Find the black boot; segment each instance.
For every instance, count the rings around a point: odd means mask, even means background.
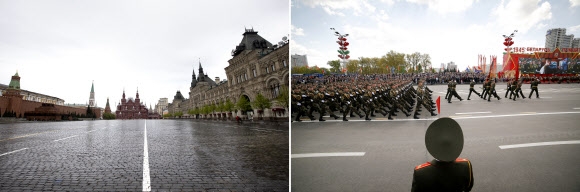
[[[343,121],[348,121],[345,116],[344,118],[343,116]]]
[[[413,118],[415,119],[419,119],[419,117],[415,114]]]
[[[321,117],[320,119],[319,117],[319,121],[327,121],[325,120]]]

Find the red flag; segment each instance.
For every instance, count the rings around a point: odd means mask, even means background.
[[[436,105],[438,113],[439,115],[440,113],[440,97],[439,95],[436,101]]]

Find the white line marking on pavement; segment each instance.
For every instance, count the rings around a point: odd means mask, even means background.
[[[150,180],[149,161],[148,156],[148,152],[147,133],[146,122],[145,120],[144,137],[144,143],[143,170],[143,191],[151,191]]]
[[[580,109],[580,108],[572,108],[577,110],[578,109]]]
[[[2,156],[17,152],[28,149],[29,148],[25,148],[21,149],[9,152],[2,154],[0,154],[0,156]]]
[[[552,112],[548,113],[541,113],[519,114],[513,114],[499,115],[477,116],[470,116],[466,115],[462,116],[449,116],[454,118],[455,119],[468,119],[489,118],[504,117],[525,116],[546,115],[570,114],[580,114],[580,112]],[[426,121],[424,120],[430,121],[438,119],[440,117],[435,117],[437,118],[417,119],[396,119],[392,120],[382,119],[373,119],[369,122],[375,122],[396,121]],[[336,122],[342,122],[342,120],[326,120],[325,122],[313,121],[302,121],[302,123],[315,123]],[[367,120],[350,120],[347,122],[364,122]],[[301,123],[295,121],[292,123]]]
[[[484,118],[503,117],[523,116],[542,115],[547,115],[566,114],[580,114],[580,112],[552,112],[550,113],[534,113],[520,114],[516,114],[498,115],[480,116],[464,117],[460,117],[455,119],[469,119]]]
[[[471,117],[471,115],[460,115],[458,116],[449,116],[449,117],[454,119],[462,117]]]
[[[502,145],[498,147],[501,149],[505,149],[518,148],[527,147],[542,146],[553,145],[572,144],[580,144],[580,140],[572,140],[570,141],[558,141],[548,142],[530,143],[521,144],[507,145]]]
[[[492,113],[488,111],[486,112],[472,112],[458,113],[454,113],[459,115],[464,114],[479,114]]]
[[[291,158],[299,158],[316,157],[335,157],[354,156],[364,156],[365,154],[365,152],[339,152],[337,153],[313,153],[297,154],[293,154],[292,153]]]
[[[86,132],[89,133],[96,131],[97,130],[93,130],[91,131]]]
[[[72,138],[77,136],[79,135],[74,135],[72,136],[60,139],[54,140],[55,142],[67,139]]]

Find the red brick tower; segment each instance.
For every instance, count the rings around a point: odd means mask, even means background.
[[[23,99],[20,93],[20,78],[18,74],[18,72],[16,72],[16,73],[11,79],[9,86],[5,91],[5,94],[2,96],[9,98],[8,107],[7,105],[6,111],[10,111],[16,113],[18,117],[22,117],[23,116],[23,112],[21,110],[22,101]]]

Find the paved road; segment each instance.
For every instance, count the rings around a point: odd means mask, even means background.
[[[189,191],[289,191],[288,124],[275,125],[271,124],[250,124],[238,125],[232,122],[176,120],[115,120],[109,121],[58,122],[0,124],[0,191],[48,190],[55,191],[71,190],[76,191],[140,191],[150,189],[154,191],[182,190]]]
[[[505,85],[498,85],[502,99],[489,102],[478,99],[459,101],[455,98],[452,104],[442,103],[441,116],[450,116],[456,119],[463,129],[465,140],[465,145],[461,157],[469,158],[473,164],[475,184],[472,191],[580,191],[580,129],[580,84],[562,84],[540,85],[540,99],[528,99],[515,101],[503,99]],[[381,117],[368,122],[356,117],[347,122],[331,120],[324,122],[306,120],[292,123],[291,159],[292,191],[409,191],[411,187],[413,167],[432,159],[426,150],[424,144],[424,135],[427,127],[435,119],[424,113],[419,120],[399,115],[393,122]],[[570,141],[577,144],[566,144],[502,149],[498,146],[553,141]],[[310,153],[337,153],[342,156],[297,158]],[[446,86],[430,86],[434,91],[434,99],[438,96],[444,97]],[[468,85],[458,85],[459,94],[466,100]],[[346,157],[341,152],[360,152]],[[527,97],[529,93],[529,84],[523,89]]]

